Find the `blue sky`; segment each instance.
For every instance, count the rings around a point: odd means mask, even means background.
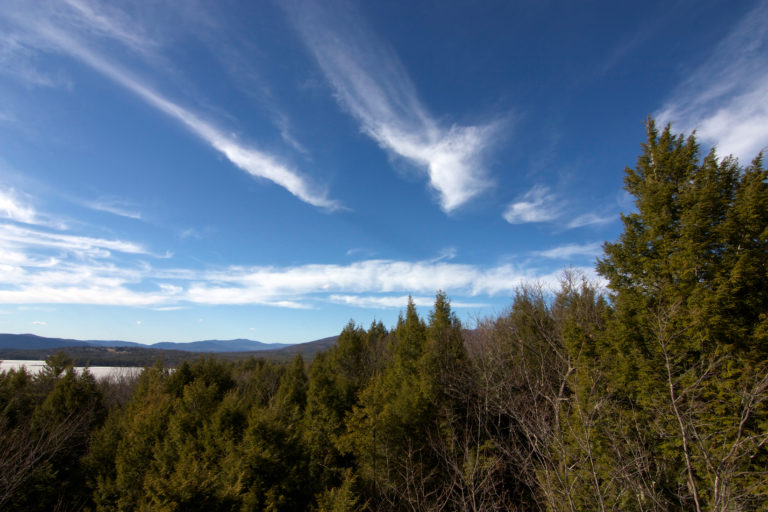
[[[603,241],[615,239],[621,228],[619,213],[633,208],[622,188],[623,168],[636,162],[648,115],[687,133],[695,128],[702,143],[748,162],[768,144],[768,3],[756,1],[574,2],[314,2],[7,0],[0,4],[0,332],[147,342],[241,337],[270,342],[298,342],[336,334],[350,318],[366,325],[375,318],[392,327],[410,293],[426,313],[437,289],[445,290],[464,323],[505,310],[521,283],[555,286],[563,269],[571,266],[594,280],[593,266]]]

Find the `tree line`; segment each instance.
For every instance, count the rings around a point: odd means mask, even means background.
[[[597,267],[607,289],[567,270],[557,292],[533,285],[519,288],[507,312],[464,330],[442,291],[425,319],[410,301],[391,330],[378,321],[365,328],[350,320],[333,347],[306,364],[299,355],[289,364],[251,358],[235,362],[206,359],[182,363],[172,372],[159,365],[146,368],[138,378],[97,381],[87,372],[78,374],[63,354],[50,359],[44,372],[33,376],[20,369],[0,374],[0,510],[85,510],[452,511],[606,511],[758,511],[768,507],[768,177],[760,156],[744,168],[733,157],[719,159],[713,150],[702,157],[696,138],[658,129],[649,119],[645,144],[635,167],[626,169],[625,188],[635,199],[635,212],[621,216],[625,228],[616,242],[606,243]]]

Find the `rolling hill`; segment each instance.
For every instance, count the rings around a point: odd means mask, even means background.
[[[270,350],[278,350],[289,346],[289,344],[279,343],[267,343],[245,339],[223,340],[207,340],[183,343],[173,342],[160,342],[148,345],[132,342],[113,340],[76,340],[72,339],[43,337],[31,334],[0,334],[0,349],[48,349],[70,347],[129,347],[149,349],[174,350],[193,352],[217,353],[224,352],[244,352]]]

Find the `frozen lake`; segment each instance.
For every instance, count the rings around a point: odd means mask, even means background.
[[[98,379],[109,377],[134,376],[140,374],[143,369],[142,367],[119,367],[97,366],[90,366],[89,371]],[[0,371],[7,371],[11,369],[16,369],[25,366],[28,372],[35,374],[41,371],[45,364],[45,361],[39,360],[2,360],[0,363]],[[84,367],[74,367],[78,371],[82,371]]]

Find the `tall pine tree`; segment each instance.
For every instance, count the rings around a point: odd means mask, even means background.
[[[635,168],[626,169],[625,188],[635,199],[636,212],[623,216],[624,231],[615,243],[605,243],[605,256],[598,264],[598,272],[608,280],[615,314],[609,328],[607,348],[614,362],[610,388],[627,409],[654,428],[652,480],[668,504],[694,510],[722,510],[765,503],[766,423],[766,382],[768,290],[768,182],[760,155],[744,170],[732,156],[719,160],[713,148],[702,160],[695,136],[674,135],[668,125],[660,133],[651,119],[647,124],[647,140]]]

